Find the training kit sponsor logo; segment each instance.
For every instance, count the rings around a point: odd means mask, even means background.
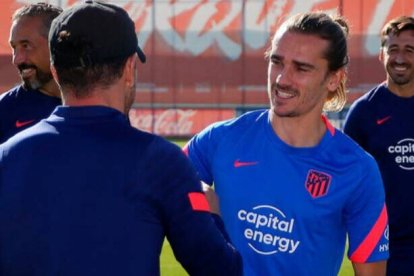
[[[292,254],[297,250],[300,244],[300,241],[294,239],[293,235],[295,228],[295,220],[286,216],[283,212],[274,206],[266,205],[260,205],[248,210],[240,209],[237,214],[238,219],[244,227],[243,236],[247,241],[249,247],[257,253],[263,255],[270,255],[278,253]]]
[[[379,247],[379,252],[385,252],[389,251],[389,243],[388,245],[389,237],[389,227],[388,224],[384,231],[384,234],[383,235],[386,241],[386,243],[380,244]]]
[[[400,140],[396,145],[392,145],[388,147],[388,152],[395,157],[394,158],[394,159],[396,163],[401,169],[408,170],[414,170],[414,139],[412,138],[407,138]]]

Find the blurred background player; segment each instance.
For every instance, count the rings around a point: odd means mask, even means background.
[[[9,40],[13,55],[13,63],[17,68],[22,80],[21,84],[8,91],[0,96],[0,144],[12,136],[45,118],[53,111],[56,106],[61,104],[59,88],[53,79],[49,66],[50,62],[48,44],[48,33],[52,20],[61,13],[61,9],[53,5],[40,3],[24,6],[17,10],[12,17],[12,23]]]
[[[348,28],[343,18],[334,18],[324,13],[315,12],[297,15],[284,22],[275,34],[268,52],[268,92],[270,100],[270,109],[250,112],[232,120],[214,124],[192,138],[185,149],[203,181],[214,186],[220,201],[220,210],[231,239],[242,255],[245,275],[337,275],[343,258],[347,234],[349,238],[348,256],[352,262],[356,275],[385,275],[388,241],[384,235],[387,225],[387,216],[381,176],[375,160],[359,147],[348,137],[333,127],[322,114],[322,110],[339,111],[345,103],[345,77],[348,60],[347,45]]]
[[[65,11],[52,22],[49,38],[53,73],[62,90],[63,106],[57,107],[49,117],[32,127],[14,136],[0,146],[0,275],[89,275],[159,275],[159,259],[164,237],[168,238],[175,256],[190,275],[242,275],[241,256],[226,239],[222,221],[216,216],[212,217],[207,200],[201,189],[200,183],[188,160],[178,147],[157,136],[137,130],[130,125],[126,116],[132,104],[135,93],[135,76],[137,61],[145,62],[145,56],[138,46],[134,23],[125,11],[115,5],[87,1]]]
[[[414,17],[402,16],[389,21],[384,27],[381,34],[381,46],[379,59],[383,63],[386,73],[386,81],[375,87],[352,105],[345,122],[344,131],[357,142],[367,151],[374,156],[378,163],[381,171],[385,187],[387,207],[389,215],[390,258],[387,265],[387,275],[413,275],[414,271],[414,183],[414,65]]]

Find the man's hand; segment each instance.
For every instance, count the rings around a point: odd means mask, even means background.
[[[206,184],[207,183],[202,182],[202,187],[203,191],[205,194],[210,207],[210,211],[215,214],[220,215],[220,211],[219,200],[217,195],[214,190],[211,186]]]

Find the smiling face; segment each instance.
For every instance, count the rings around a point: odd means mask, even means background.
[[[25,87],[33,89],[42,89],[47,84],[52,81],[52,76],[50,70],[50,66],[48,44],[47,37],[41,34],[44,27],[41,17],[32,17],[26,16],[14,21],[11,28],[9,41],[12,49],[13,59],[13,63],[17,68]]]
[[[270,100],[271,109],[274,115],[278,117],[290,117],[313,116],[320,117],[326,99],[329,91],[335,91],[338,84],[335,73],[328,72],[328,62],[324,57],[324,53],[328,46],[328,42],[314,35],[303,34],[289,31],[281,31],[281,33],[276,35],[272,42],[272,47],[269,53],[268,78],[268,92]]]
[[[390,34],[387,38],[383,47],[381,48],[380,59],[382,61],[387,72],[387,81],[389,85],[394,86],[414,85],[414,30],[405,30],[398,35]]]

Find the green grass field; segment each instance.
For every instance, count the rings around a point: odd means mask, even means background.
[[[184,276],[188,275],[178,262],[176,261],[171,248],[167,240],[164,243],[160,260],[161,264],[161,276]],[[341,276],[349,276],[354,275],[351,263],[345,256],[342,264],[341,269],[338,275]],[[181,140],[170,140],[175,143],[180,147],[183,147],[187,141]]]

